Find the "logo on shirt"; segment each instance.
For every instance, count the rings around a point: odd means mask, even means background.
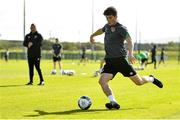
[[[34,38],[37,38],[39,36],[35,35]]]
[[[111,32],[115,32],[115,27],[111,27]]]

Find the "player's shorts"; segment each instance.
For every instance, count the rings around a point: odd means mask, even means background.
[[[141,61],[143,63],[149,60],[146,58],[142,58]]]
[[[86,55],[84,54],[82,54],[81,58],[84,59],[86,58]]]
[[[136,72],[132,66],[132,65],[129,64],[126,58],[105,58],[106,63],[103,68],[101,73],[108,73],[113,74],[113,76],[112,80],[119,71],[122,75],[123,73],[123,76],[128,77],[133,76],[137,74]]]
[[[164,60],[164,56],[162,56],[161,55],[160,60]]]
[[[156,62],[156,56],[152,56],[152,62]]]
[[[59,61],[61,61],[61,57],[59,56],[53,56],[53,60],[54,62]]]

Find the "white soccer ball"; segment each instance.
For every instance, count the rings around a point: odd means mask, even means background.
[[[58,72],[56,70],[52,70],[51,74],[56,74]]]
[[[92,104],[91,99],[87,96],[81,96],[78,101],[78,105],[82,110],[86,110],[89,109]]]
[[[69,73],[68,71],[67,75],[72,76],[76,73],[75,72],[74,70],[69,70]]]

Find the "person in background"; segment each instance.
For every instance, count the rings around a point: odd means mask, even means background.
[[[151,50],[151,62],[146,63],[149,64],[155,63],[154,64],[154,69],[158,68],[156,66],[156,46],[155,44]]]
[[[8,48],[7,48],[4,54],[5,61],[8,62],[9,58],[9,52]]]
[[[56,74],[57,70],[56,72],[56,63],[58,63],[60,72],[61,75],[62,73],[62,66],[61,61],[62,57],[61,59],[62,51],[63,47],[62,46],[59,42],[58,38],[55,39],[55,45],[54,43],[52,47],[53,51],[53,67],[52,74]]]
[[[44,85],[44,81],[42,73],[40,67],[41,51],[41,47],[43,39],[43,38],[40,33],[39,34],[36,28],[36,25],[35,24],[31,24],[30,30],[31,30],[29,34],[26,35],[23,43],[24,46],[27,47],[27,56],[28,60],[29,72],[29,79],[30,79],[28,83],[25,85],[33,85],[34,68],[34,65],[37,71],[39,76],[40,82],[38,85]]]
[[[165,64],[164,60],[165,62],[164,58],[165,50],[163,47],[161,50],[160,58],[159,65],[160,65],[162,61],[164,65]]]

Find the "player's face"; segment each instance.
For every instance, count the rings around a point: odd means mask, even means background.
[[[36,31],[36,27],[33,23],[30,28],[31,30],[31,32],[36,32],[37,30]]]
[[[109,15],[107,15],[106,18],[108,22],[109,25],[112,25],[116,23],[117,21],[117,16]]]

